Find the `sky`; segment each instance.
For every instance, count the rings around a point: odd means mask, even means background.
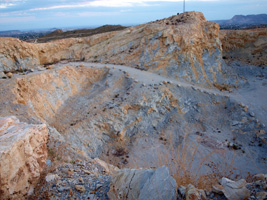
[[[135,25],[168,17],[174,15],[183,11],[183,4],[184,0],[0,0],[0,31],[9,30],[30,30],[52,28],[77,27],[93,27],[108,24]],[[263,14],[267,14],[267,0],[185,0],[185,5],[186,11],[196,11],[203,12],[204,16],[209,20],[229,19],[236,15]]]

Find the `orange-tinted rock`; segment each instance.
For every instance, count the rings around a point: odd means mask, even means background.
[[[223,55],[227,61],[239,60],[241,62],[259,66],[267,65],[267,56],[266,58],[267,50],[267,33],[266,29],[262,29],[242,30],[220,30],[220,38],[222,42]]]
[[[37,125],[31,125],[24,123],[19,122],[18,118],[12,117],[7,117],[5,118],[0,118],[0,181],[0,189],[1,199],[23,199],[28,192],[33,189],[46,165],[47,154],[47,150],[46,145],[48,137],[48,130],[45,124]]]

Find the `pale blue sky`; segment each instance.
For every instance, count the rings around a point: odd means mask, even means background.
[[[98,26],[106,24],[120,24],[127,25],[144,23],[154,20],[168,17],[182,11],[183,7],[183,0],[0,0],[0,31],[5,30],[18,30],[29,29],[50,28],[71,27],[86,26]],[[203,12],[205,16],[208,20],[223,19],[229,19],[235,15],[240,14],[246,15],[251,14],[260,14],[267,13],[267,0],[186,0],[186,11],[198,11]]]

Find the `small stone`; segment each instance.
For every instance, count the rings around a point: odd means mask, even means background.
[[[252,117],[255,117],[255,114],[252,112],[251,112],[248,114]]]
[[[185,198],[186,192],[186,187],[184,186],[180,186],[178,189],[178,194],[183,198]]]
[[[241,107],[245,107],[245,104],[241,103],[240,104]]]
[[[203,189],[199,189],[198,191],[201,197],[201,200],[207,200],[206,194],[204,190]]]
[[[14,73],[9,72],[6,74],[8,78],[12,78],[13,74]]]
[[[200,195],[198,191],[193,185],[189,184],[186,189],[186,200],[200,200],[201,198],[201,193]]]
[[[40,67],[38,67],[38,71],[44,71],[45,69],[46,68]]]
[[[2,78],[6,79],[7,77],[5,73],[1,72],[0,73],[0,78]]]
[[[85,65],[83,64],[81,64],[80,67],[85,67]]]
[[[114,67],[113,65],[113,69],[117,69]]]
[[[46,69],[51,69],[55,66],[52,65],[50,65],[46,67],[48,68]]]
[[[98,189],[102,187],[102,185],[101,184],[97,184],[96,187],[96,189]]]
[[[91,172],[87,170],[83,170],[85,174],[86,174],[90,175],[91,173]]]
[[[80,177],[79,180],[79,182],[83,183],[84,182],[82,177]]]
[[[232,126],[236,126],[240,123],[237,121],[233,121],[232,124]]]
[[[70,170],[66,173],[69,175],[73,175],[74,171],[73,169],[68,169]]]
[[[51,182],[59,178],[60,177],[56,174],[48,174],[45,178],[46,182]]]
[[[47,166],[51,166],[52,163],[51,160],[47,160],[46,162]]]
[[[83,193],[85,192],[85,187],[82,185],[76,185],[75,188],[78,192]]]
[[[250,197],[250,192],[246,187],[247,184],[245,180],[243,179],[236,181],[236,182],[226,178],[222,178],[221,183],[224,189],[223,188],[223,192],[226,198],[229,199],[233,200],[248,199],[249,195]]]
[[[267,180],[267,174],[258,174],[254,176],[254,178],[255,180],[259,180],[263,181]]]
[[[34,69],[29,69],[30,72],[34,72]]]
[[[61,187],[57,188],[58,192],[63,192],[67,190],[70,190],[70,187],[66,187],[60,186]]]
[[[217,185],[213,185],[212,187],[212,191],[215,193],[219,194],[223,194],[223,186],[222,186],[218,184]]]

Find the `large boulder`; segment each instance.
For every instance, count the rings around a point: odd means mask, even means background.
[[[246,187],[247,184],[245,180],[243,179],[242,179],[238,181],[233,181],[229,179],[225,178],[222,178],[221,183],[221,184],[223,187],[223,192],[226,198],[230,200],[241,200],[248,199],[250,195],[250,193],[248,189]]]
[[[37,125],[30,125],[25,123],[21,123],[18,119],[14,117],[10,117],[2,118],[0,116],[0,195],[1,199],[24,199],[28,193],[32,191],[46,165],[47,154],[47,150],[46,145],[48,137],[48,130],[45,124]]]
[[[176,183],[174,179],[170,175],[167,167],[163,166],[155,170],[151,169],[125,169],[114,171],[112,177],[110,189],[108,195],[110,199],[127,199],[132,200],[155,199],[153,200],[160,199],[169,200],[176,199]]]

